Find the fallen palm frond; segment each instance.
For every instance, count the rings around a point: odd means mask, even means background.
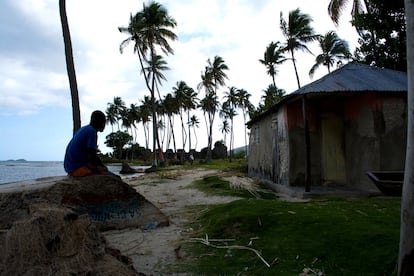
[[[233,250],[231,249],[240,250],[246,250],[254,252],[263,263],[268,267],[270,267],[270,264],[260,255],[259,251],[250,247],[237,245],[216,245],[211,243],[211,241],[228,241],[227,239],[225,240],[220,240],[214,239],[216,240],[209,240],[208,236],[206,233],[206,238],[192,238],[191,241],[198,242],[204,245],[215,248],[220,249],[228,249]]]

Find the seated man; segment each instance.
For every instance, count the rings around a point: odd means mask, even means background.
[[[64,168],[68,175],[77,177],[100,174],[107,175],[113,175],[101,161],[97,154],[97,131],[101,132],[105,129],[106,119],[105,114],[98,110],[92,113],[91,117],[90,124],[79,129],[75,134],[67,146],[64,161]]]

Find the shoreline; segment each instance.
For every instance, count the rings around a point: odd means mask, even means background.
[[[67,175],[63,167],[63,161],[27,161],[23,162],[9,161],[0,161],[0,186],[6,184],[23,181],[35,181],[36,179],[52,177],[62,177]],[[106,165],[110,171],[122,177],[127,176],[127,174],[121,174],[122,163],[108,163]],[[151,166],[139,165],[131,165],[131,167],[135,169],[140,170],[150,167]]]

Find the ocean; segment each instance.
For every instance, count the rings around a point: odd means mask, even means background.
[[[66,175],[63,166],[63,162],[55,161],[0,161],[0,184],[33,179],[46,177],[57,176],[62,176]],[[121,167],[120,165],[111,165],[107,168],[112,172],[119,175]],[[137,169],[142,166],[130,166]]]

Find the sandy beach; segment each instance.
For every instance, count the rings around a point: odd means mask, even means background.
[[[229,202],[239,199],[235,197],[219,196],[208,196],[204,193],[198,190],[188,187],[193,181],[208,175],[219,174],[219,172],[211,170],[195,169],[197,170],[183,170],[169,171],[161,177],[158,173],[151,173],[135,178],[129,178],[125,181],[134,188],[149,201],[157,207],[168,217],[170,222],[169,226],[155,227],[156,223],[148,226],[149,230],[137,229],[139,228],[131,229],[115,230],[103,232],[109,246],[118,249],[132,260],[133,264],[137,271],[146,275],[171,275],[168,271],[168,266],[178,264],[186,258],[185,252],[182,249],[182,244],[188,241],[190,237],[194,234],[194,230],[189,227],[189,223],[196,217],[195,211],[188,207],[196,205],[209,205]],[[228,176],[224,174],[224,178],[231,181],[232,185],[242,186],[248,189],[254,189],[254,181],[248,177]]]

